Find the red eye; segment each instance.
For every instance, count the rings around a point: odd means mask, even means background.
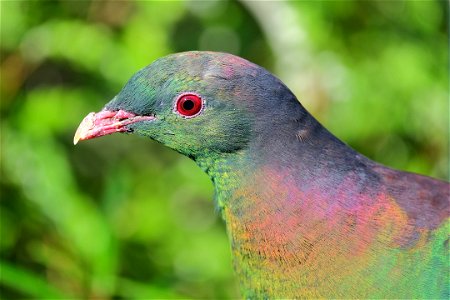
[[[203,104],[202,99],[198,96],[194,94],[182,94],[178,99],[176,104],[176,108],[177,112],[183,116],[187,117],[191,117],[195,116],[201,111]]]

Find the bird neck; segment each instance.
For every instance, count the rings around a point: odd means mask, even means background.
[[[244,150],[225,154],[220,154],[213,152],[206,152],[202,155],[195,157],[196,162],[204,172],[208,174],[213,183],[215,189],[214,192],[214,202],[219,211],[222,211],[226,204],[233,194],[240,186],[244,176],[248,176],[253,165],[247,151]]]
[[[263,188],[274,184],[280,176],[291,179],[293,184],[298,188],[307,190],[320,181],[322,188],[332,193],[340,183],[341,178],[353,172],[358,176],[367,177],[368,167],[371,161],[353,150],[331,134],[318,122],[309,115],[302,120],[301,124],[296,120],[283,124],[274,124],[271,128],[280,126],[274,135],[272,131],[258,133],[247,147],[231,153],[206,152],[195,158],[196,163],[210,176],[215,188],[215,202],[220,211],[225,207],[238,208],[241,204],[235,200],[237,194],[244,189],[248,189],[244,198],[250,195],[256,197],[255,201],[269,201],[273,204],[282,199],[278,197],[272,199],[257,196]],[[355,185],[348,188],[357,189],[362,187]],[[330,201],[335,198],[330,193]],[[283,184],[277,188],[283,188]]]
[[[231,242],[236,270],[246,288],[257,290],[259,286],[270,286],[275,292],[280,286],[280,294],[292,299],[296,296],[282,293],[289,278],[299,279],[294,282],[300,286],[310,286],[319,282],[328,283],[328,273],[353,274],[347,278],[337,278],[336,282],[350,281],[360,277],[352,270],[363,269],[369,272],[376,269],[376,264],[368,259],[375,253],[386,251],[388,245],[397,245],[412,234],[402,212],[393,200],[382,194],[377,188],[381,178],[372,170],[373,162],[357,153],[333,136],[316,121],[309,120],[311,126],[300,128],[294,123],[283,126],[286,130],[276,130],[277,134],[261,134],[246,148],[234,153],[220,154],[209,153],[196,159],[197,163],[211,178],[214,184],[216,203],[225,221]],[[291,265],[304,265],[308,267],[292,269]],[[308,274],[308,269],[314,269],[317,275]],[[342,231],[348,233],[343,243]],[[337,285],[323,288],[341,288]],[[323,269],[327,264],[334,268]],[[322,294],[308,295],[317,298]]]

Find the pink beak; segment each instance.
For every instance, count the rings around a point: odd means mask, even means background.
[[[91,112],[81,122],[75,134],[73,142],[75,146],[80,140],[86,140],[110,134],[118,132],[125,132],[129,130],[125,126],[127,125],[141,121],[151,121],[156,118],[152,116],[138,116],[132,113],[123,110],[115,111],[103,110],[97,113]]]

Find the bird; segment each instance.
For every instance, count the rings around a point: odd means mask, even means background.
[[[383,166],[359,153],[333,135],[310,114],[282,81],[265,69],[241,57],[221,52],[190,51],[172,54],[158,59],[132,76],[120,92],[97,113],[89,113],[82,121],[75,134],[74,143],[118,132],[148,137],[192,159],[210,178],[214,186],[214,202],[225,223],[230,242],[234,268],[243,297],[248,299],[299,298],[449,298],[449,215],[450,183],[440,180]]]

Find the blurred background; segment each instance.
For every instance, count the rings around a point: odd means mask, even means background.
[[[73,145],[72,138],[79,123],[88,112],[97,111],[118,92],[134,72],[166,54],[189,50],[217,50],[237,54],[269,69],[290,87],[309,111],[337,136],[368,157],[393,167],[445,179],[449,177],[448,26],[449,18],[447,1],[317,1],[281,2],[221,1],[2,1],[0,5],[1,19],[1,132],[0,283],[1,299],[75,299],[214,298],[229,299],[239,297],[239,290],[233,276],[229,247],[224,226],[214,210],[212,199],[213,189],[209,179],[192,161],[152,141],[133,136],[115,135]]]

